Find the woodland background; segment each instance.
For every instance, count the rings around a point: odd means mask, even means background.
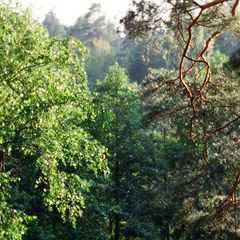
[[[80,16],[73,26],[62,26],[54,12],[48,12],[42,24],[33,20],[30,13],[10,3],[0,3],[0,102],[0,239],[7,240],[60,240],[153,239],[240,239],[238,187],[240,180],[239,166],[240,70],[240,49],[238,11],[234,8],[238,1],[209,1],[213,5],[206,6],[190,1],[166,1],[172,4],[170,18],[166,20],[160,16],[162,6],[146,1],[135,2],[135,7],[121,21],[125,29],[117,31],[116,27],[104,17],[99,4],[93,4],[85,15]],[[203,13],[198,17],[201,8]]]

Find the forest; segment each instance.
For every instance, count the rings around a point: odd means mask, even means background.
[[[47,14],[42,24],[34,19],[30,11],[23,9],[21,5],[0,1],[0,102],[0,240],[217,240],[240,239],[240,123],[240,33],[239,0],[158,0],[134,0],[129,10],[117,26],[105,18],[99,3],[95,3],[70,26],[63,25],[52,10]]]

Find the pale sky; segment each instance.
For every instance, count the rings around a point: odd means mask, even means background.
[[[128,9],[131,0],[15,0],[15,2],[20,2],[23,6],[31,9],[33,13],[34,17],[41,21],[44,19],[45,14],[51,10],[56,13],[57,17],[60,21],[62,23],[66,25],[70,25],[74,23],[80,15],[86,13],[90,5],[95,2],[101,3],[102,9],[107,18],[117,23],[121,17],[123,17]]]

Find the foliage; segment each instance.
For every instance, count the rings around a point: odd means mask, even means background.
[[[220,0],[203,3],[199,1],[166,1],[159,5],[155,2],[142,0],[134,3],[134,7],[122,21],[129,34],[125,36],[115,33],[114,26],[105,19],[98,4],[93,4],[85,15],[79,17],[73,26],[67,27],[60,24],[54,13],[48,13],[43,23],[50,34],[26,12],[19,7],[4,3],[0,3],[0,55],[1,80],[0,93],[0,239],[32,240],[129,239],[239,239],[238,186],[240,182],[239,161],[239,51],[226,55],[217,37],[214,45],[212,40],[221,32],[228,31],[224,37],[232,41],[232,31],[237,29],[238,22],[235,1]],[[85,61],[88,51],[92,56],[86,62],[89,81],[85,72]],[[163,9],[170,13],[169,18],[162,14]],[[131,42],[128,36],[139,38]],[[89,50],[77,39],[83,40]],[[128,79],[142,84],[132,83]]]
[[[75,225],[77,218],[82,215],[84,207],[84,192],[87,191],[92,181],[89,177],[95,174],[105,174],[107,170],[105,155],[106,150],[83,129],[83,122],[92,111],[90,94],[87,88],[84,66],[84,55],[86,51],[80,42],[72,38],[61,40],[54,38],[50,38],[43,27],[34,21],[28,13],[24,12],[19,8],[14,8],[9,4],[1,4],[0,8],[1,18],[1,61],[0,65],[2,82],[1,89],[1,104],[0,108],[1,118],[0,140],[1,158],[1,174],[9,173],[12,178],[1,177],[1,185],[4,190],[12,186],[17,195],[11,195],[7,198],[3,197],[1,202],[6,208],[3,213],[8,215],[12,211],[12,219],[0,226],[0,234],[5,234],[7,223],[19,240],[26,229],[27,225],[23,225],[26,214],[42,218],[37,208],[47,206],[49,210],[61,215],[62,219]],[[19,182],[12,185],[10,179],[19,178]],[[30,195],[28,202],[19,204]],[[13,229],[11,221],[16,222]],[[14,197],[17,201],[13,205]]]
[[[107,40],[100,39],[94,39],[92,42],[92,46],[90,50],[90,55],[91,57],[87,59],[86,64],[87,62],[86,69],[88,73],[88,79],[92,79],[89,82],[90,88],[94,88],[97,80],[103,80],[108,69],[110,65],[114,64],[114,62],[116,58],[114,50]]]
[[[17,179],[12,178],[6,173],[1,173],[0,176],[0,222],[1,226],[0,233],[0,239],[12,240],[11,239],[17,240],[21,239],[22,235],[25,233],[26,229],[26,223],[29,221],[33,220],[34,218],[27,215],[23,212],[20,210],[13,207],[8,201],[9,198],[11,193],[11,186]]]
[[[174,31],[174,35],[182,48],[179,64],[178,72],[169,72],[162,70],[151,70],[144,84],[145,105],[147,112],[147,124],[155,122],[154,127],[158,126],[166,132],[166,125],[171,130],[170,135],[179,138],[192,148],[192,162],[188,158],[181,161],[184,168],[174,167],[176,172],[175,179],[179,179],[178,174],[183,177],[178,181],[184,189],[184,193],[177,195],[184,204],[178,206],[174,214],[174,231],[178,238],[186,237],[190,239],[200,235],[204,238],[219,237],[217,231],[228,228],[229,234],[234,234],[234,229],[229,227],[230,222],[235,222],[236,227],[238,219],[233,217],[232,210],[237,214],[236,205],[236,193],[239,182],[239,173],[236,161],[232,159],[225,165],[220,155],[224,152],[229,154],[224,158],[227,162],[228,156],[237,146],[231,136],[238,134],[239,108],[238,98],[239,80],[235,73],[231,73],[222,67],[229,59],[219,52],[207,54],[207,50],[211,49],[211,41],[222,32],[231,28],[231,24],[237,24],[237,10],[238,1],[231,1],[228,6],[221,5],[224,1],[212,1],[206,4],[195,1],[167,1],[160,5],[155,2],[144,1],[134,2],[135,9],[129,11],[123,22],[127,33],[131,38],[151,36],[165,27],[168,32]],[[200,29],[205,29],[207,36],[203,36],[198,45],[199,38],[194,37],[201,32]],[[214,225],[223,215],[227,217],[225,223]],[[168,9],[170,15],[168,19],[162,14]],[[216,150],[216,145],[224,148]],[[239,155],[234,151],[234,158]],[[216,199],[222,199],[218,204]],[[236,180],[230,180],[236,176]]]
[[[50,36],[65,36],[66,34],[65,26],[61,24],[60,23],[54,12],[50,11],[51,12],[47,13],[43,22],[43,26],[45,26],[48,30]]]

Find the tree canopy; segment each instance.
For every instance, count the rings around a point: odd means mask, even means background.
[[[1,116],[0,150],[1,154],[1,210],[1,222],[1,233],[2,239],[20,239],[25,230],[24,223],[27,216],[33,220],[41,214],[39,204],[51,211],[57,211],[63,220],[71,221],[74,226],[77,218],[81,216],[85,205],[84,200],[84,192],[88,191],[92,180],[88,177],[94,174],[105,174],[107,170],[105,155],[105,148],[99,143],[82,127],[82,123],[92,111],[90,94],[87,88],[84,66],[85,47],[78,41],[72,38],[62,40],[51,38],[43,27],[32,19],[30,15],[19,8],[14,9],[8,4],[1,4],[0,8],[1,16],[1,53],[2,59],[0,64],[1,70],[1,104],[0,108]],[[18,192],[16,199],[9,199],[9,191]],[[29,202],[23,201],[30,196]],[[13,183],[10,190],[9,182]]]
[[[87,13],[79,17],[73,26],[64,26],[53,12],[48,13],[42,24],[33,19],[30,13],[11,3],[0,3],[0,69],[0,100],[0,240],[83,240],[119,240],[204,239],[239,239],[239,186],[240,182],[239,159],[240,110],[239,93],[239,25],[238,0],[180,1],[170,0],[156,1],[140,0],[132,2],[132,7],[121,21],[125,28],[125,35],[116,32],[114,24],[109,22],[102,13],[100,4],[93,4]],[[233,45],[228,49],[222,42]]]

